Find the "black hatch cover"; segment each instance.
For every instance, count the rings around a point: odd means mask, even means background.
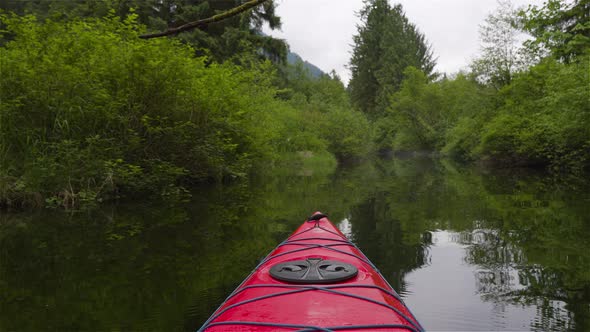
[[[271,267],[270,272],[271,276],[276,279],[287,282],[300,284],[333,283],[349,279],[357,275],[358,271],[354,265],[334,260],[324,260],[320,258],[309,258],[305,260],[290,261],[277,264]]]

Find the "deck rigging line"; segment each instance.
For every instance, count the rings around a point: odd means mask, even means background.
[[[357,258],[368,265],[380,274],[379,270],[375,266],[362,252],[355,244],[342,235],[319,226],[320,218],[307,220],[310,222],[316,222],[314,226],[298,233],[293,234],[277,246],[277,248],[290,245],[305,247],[294,249],[271,256],[270,254],[263,259],[243,282],[226,298],[225,303],[238,294],[248,289],[259,288],[280,288],[288,290],[257,297],[235,303],[212,315],[198,331],[205,331],[208,327],[233,325],[260,326],[287,328],[295,329],[299,332],[324,331],[326,332],[359,329],[379,329],[392,328],[405,329],[412,332],[425,332],[421,325],[403,313],[397,308],[386,303],[362,296],[338,290],[342,288],[369,288],[376,289],[392,297],[403,304],[403,300],[383,277],[382,278],[391,289],[391,291],[375,285],[358,285],[342,284],[326,286],[272,284],[260,284],[241,287],[261,266],[272,259],[292,253],[318,248],[322,248],[334,251]],[[227,311],[246,304],[280,296],[300,293],[309,291],[320,291],[366,301],[388,308],[410,324],[379,324],[323,327],[306,325],[264,322],[238,321],[212,322]],[[293,238],[316,228],[319,228],[340,238],[339,239],[316,237],[293,239]],[[361,253],[363,257],[335,248],[335,246],[350,246],[355,248]],[[309,240],[323,240],[337,242],[330,244],[320,244],[300,242]]]

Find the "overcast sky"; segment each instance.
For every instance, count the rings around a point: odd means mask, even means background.
[[[277,11],[282,20],[282,31],[267,32],[276,37],[286,39],[292,50],[300,55],[303,59],[312,63],[325,72],[335,70],[346,83],[351,76],[346,66],[350,58],[352,38],[359,20],[356,14],[362,7],[363,0],[275,0],[278,5]],[[497,8],[497,0],[397,0],[390,3],[401,3],[410,21],[416,25],[432,45],[437,62],[437,71],[451,73],[466,67],[469,62],[479,51],[478,26],[483,23],[485,18]],[[511,0],[515,7],[532,4],[542,6],[543,0]]]

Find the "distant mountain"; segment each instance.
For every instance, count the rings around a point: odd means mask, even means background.
[[[321,75],[325,74],[322,70],[313,64],[307,61],[304,61],[297,53],[289,51],[287,55],[287,63],[293,65],[299,62],[303,64],[304,68],[308,69],[313,78],[319,78]],[[258,32],[263,36],[272,36],[268,34],[263,32]]]
[[[287,55],[287,62],[290,64],[295,64],[299,62],[303,63],[304,68],[308,69],[310,73],[313,77],[318,78],[322,75],[325,74],[322,70],[313,64],[307,61],[304,61],[298,54],[293,52],[289,52]]]

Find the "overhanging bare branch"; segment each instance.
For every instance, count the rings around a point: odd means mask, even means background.
[[[212,23],[218,22],[237,15],[249,9],[268,1],[269,0],[251,0],[246,2],[241,5],[224,12],[205,19],[200,20],[191,22],[188,23],[175,28],[170,28],[165,31],[156,33],[140,35],[139,38],[146,39],[162,37],[179,33],[185,31],[197,28],[198,29],[202,29],[206,26]]]

